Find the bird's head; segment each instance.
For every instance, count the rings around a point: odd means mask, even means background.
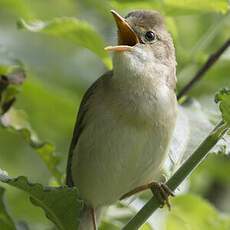
[[[112,9],[111,13],[112,13],[116,23],[118,31],[118,45],[114,46],[109,46],[104,49],[114,52],[114,62],[117,62],[117,59],[122,59],[126,60],[128,58],[134,61],[138,66],[138,63],[157,63],[167,65],[171,65],[175,66],[175,52],[173,42],[171,36],[167,31],[165,27],[163,18],[159,13],[155,11],[139,10],[131,12],[124,18]]]

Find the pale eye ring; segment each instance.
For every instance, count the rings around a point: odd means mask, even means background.
[[[145,33],[145,37],[146,41],[149,41],[150,42],[155,40],[157,36],[156,35],[153,31],[148,31]]]

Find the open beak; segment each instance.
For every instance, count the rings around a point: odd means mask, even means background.
[[[113,10],[111,10],[111,14],[112,13],[116,23],[118,30],[118,45],[116,46],[111,46],[105,47],[105,50],[110,51],[127,51],[132,49],[132,46],[136,45],[139,41],[139,40],[135,32],[134,31],[123,17]]]

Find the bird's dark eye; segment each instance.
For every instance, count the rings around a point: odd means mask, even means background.
[[[156,34],[152,31],[147,31],[145,34],[145,39],[150,42],[156,39]]]

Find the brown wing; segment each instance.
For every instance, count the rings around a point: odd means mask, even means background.
[[[78,141],[80,135],[85,126],[84,119],[84,117],[88,110],[89,103],[87,103],[89,99],[94,93],[100,81],[101,82],[104,78],[111,77],[112,77],[113,73],[111,70],[103,75],[91,85],[84,95],[80,105],[79,110],[77,117],[77,119],[73,133],[72,140],[70,146],[67,164],[66,175],[66,184],[71,187],[74,186],[73,180],[72,177],[72,172],[71,172],[73,153]]]

